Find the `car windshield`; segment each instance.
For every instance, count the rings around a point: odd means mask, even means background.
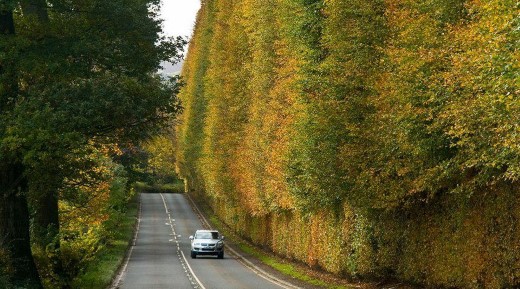
[[[198,239],[218,239],[218,232],[198,232],[200,233],[196,233],[195,238]]]

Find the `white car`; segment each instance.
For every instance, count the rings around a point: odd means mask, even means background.
[[[216,255],[220,259],[224,259],[224,236],[220,235],[219,231],[213,230],[197,230],[194,235],[189,237],[191,241],[191,258],[196,258],[197,255]]]

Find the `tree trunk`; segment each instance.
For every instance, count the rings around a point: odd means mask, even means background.
[[[50,276],[56,288],[68,288],[66,285],[68,282],[63,266],[60,250],[60,237],[59,232],[60,230],[57,186],[48,187],[41,186],[31,189],[30,198],[30,207],[33,212],[32,235],[33,243],[41,248],[42,251],[48,253],[46,255],[50,257],[49,263],[52,264],[52,270],[55,275]]]
[[[53,163],[40,164],[40,167],[31,169],[29,180],[29,205],[33,214],[33,236],[34,243],[39,245],[43,248],[47,248],[52,243],[52,249],[59,250],[59,226],[58,191],[61,183],[60,172],[55,168],[59,165]]]
[[[29,220],[29,212],[26,197],[23,193],[27,190],[27,183],[23,173],[24,167],[19,163],[8,159],[2,158],[0,163],[0,248],[6,252],[9,258],[7,262],[10,269],[8,277],[10,282],[16,287],[27,288],[43,288],[41,282],[32,254],[30,245]]]
[[[49,276],[56,288],[67,288],[68,279],[64,269],[60,251],[60,237],[59,233],[60,229],[58,199],[58,190],[61,184],[59,171],[53,170],[54,164],[46,164],[49,169],[40,168],[35,175],[37,179],[30,182],[29,204],[33,213],[32,234],[33,243],[41,248],[42,251],[47,253],[44,257],[49,256],[49,262],[52,266],[53,275]]]
[[[30,239],[30,218],[26,196],[27,190],[27,180],[23,173],[25,169],[21,162],[14,152],[7,150],[0,150],[0,250],[7,254],[8,260],[3,261],[7,265],[9,282],[16,287],[25,288],[43,288],[32,254]],[[0,67],[0,77],[2,90],[0,90],[0,114],[6,113],[7,107],[18,94],[18,83],[13,63],[2,63]],[[15,37],[13,10],[7,10],[3,4],[0,8],[0,37]],[[0,133],[4,134],[4,128],[0,126]]]
[[[11,11],[1,10],[0,13],[0,34],[7,35],[14,35],[15,27],[14,28],[13,12]]]
[[[49,244],[54,243],[53,247],[58,250],[59,246],[59,241],[57,238],[59,231],[59,221],[58,200],[56,190],[58,189],[54,187],[54,190],[42,189],[32,192],[30,204],[34,212],[33,229],[34,236],[33,237],[35,242],[45,248]]]

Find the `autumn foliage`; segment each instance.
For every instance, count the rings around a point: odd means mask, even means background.
[[[277,254],[351,278],[392,278],[435,287],[500,288],[520,286],[520,188],[520,5],[517,1],[439,0],[346,0],[216,0],[203,1],[183,73],[186,85],[181,92],[184,111],[177,129],[177,167],[193,194],[207,199],[219,217],[240,234],[270,248]]]

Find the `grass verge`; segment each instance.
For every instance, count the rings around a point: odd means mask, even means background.
[[[107,241],[106,246],[98,253],[94,259],[90,261],[84,272],[75,279],[71,287],[80,289],[95,288],[106,288],[111,285],[114,276],[121,265],[124,259],[131,241],[134,235],[134,231],[139,204],[139,195],[137,192],[132,198],[128,205],[127,209],[125,213],[117,224],[117,228],[113,228],[119,232],[114,237]]]
[[[272,255],[259,248],[256,247],[244,240],[239,236],[234,233],[212,213],[209,217],[209,221],[213,227],[219,230],[224,236],[231,236],[231,238],[227,237],[227,239],[231,239],[232,243],[243,252],[257,259],[266,265],[285,275],[290,279],[295,279],[314,286],[330,289],[344,289],[359,288],[359,286],[348,285],[336,283],[329,280],[326,281],[309,275],[308,271],[304,270],[297,265],[278,257]],[[212,210],[203,205],[205,212],[212,212]]]

